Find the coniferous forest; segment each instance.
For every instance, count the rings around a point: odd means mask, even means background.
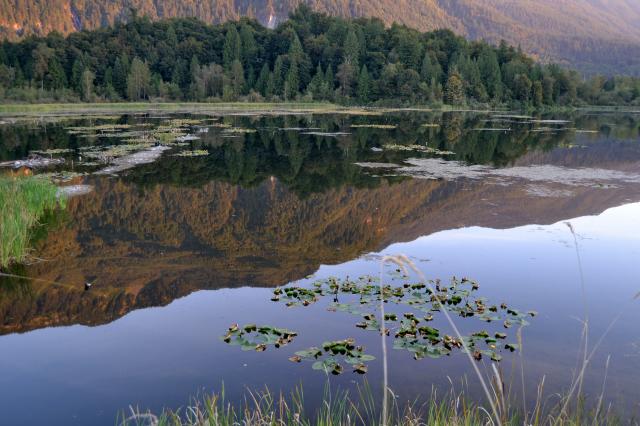
[[[396,23],[388,27],[377,18],[344,19],[313,12],[307,6],[301,6],[273,31],[248,18],[217,25],[209,25],[192,18],[155,21],[134,15],[128,23],[120,23],[108,28],[72,33],[66,38],[54,32],[45,37],[28,37],[18,42],[3,41],[0,45],[0,100],[33,102],[166,101],[327,101],[349,104],[409,105],[419,104],[482,105],[506,105],[529,107],[597,105],[640,105],[640,78],[595,76],[585,80],[579,73],[556,65],[538,63],[518,49],[503,42],[496,46],[477,41],[469,41],[448,30],[421,32]]]

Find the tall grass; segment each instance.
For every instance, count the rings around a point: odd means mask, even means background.
[[[60,205],[64,206],[64,199],[59,197],[56,186],[43,179],[32,177],[10,178],[0,176],[0,269],[5,268],[11,264],[24,262],[30,251],[29,245],[34,229],[47,211],[53,210]]]
[[[390,398],[387,416],[383,417],[381,410],[366,382],[353,395],[345,391],[336,391],[332,394],[328,385],[317,409],[312,412],[300,386],[287,396],[266,389],[258,392],[247,391],[243,401],[228,401],[224,392],[194,399],[189,406],[156,414],[133,407],[119,415],[116,421],[117,426],[230,426],[234,425],[279,426],[291,425],[302,426],[318,425],[323,426],[363,426],[388,424],[398,426],[486,426],[498,424],[491,410],[472,401],[466,390],[456,391],[452,389],[442,395],[433,389],[428,399],[401,404],[396,397]],[[505,412],[501,413],[500,423],[509,426],[569,426],[592,425],[638,425],[632,420],[623,420],[612,413],[610,408],[603,412],[599,404],[598,408],[590,411],[563,411],[560,399],[550,405],[549,400],[543,396],[544,383],[541,383],[534,411],[526,414],[513,400],[507,403]]]

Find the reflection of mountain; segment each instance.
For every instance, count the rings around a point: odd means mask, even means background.
[[[209,149],[210,156],[186,159],[167,155],[158,162],[141,166],[118,179],[99,177],[87,182],[95,185],[95,192],[69,201],[68,222],[37,243],[36,256],[49,260],[23,269],[18,273],[62,284],[54,285],[39,281],[0,281],[0,334],[54,325],[107,323],[137,308],[164,305],[195,290],[243,286],[275,286],[306,276],[321,264],[340,263],[398,241],[406,241],[441,230],[473,225],[503,228],[532,223],[551,223],[562,219],[600,212],[609,207],[640,199],[640,188],[627,185],[607,189],[572,187],[573,196],[565,198],[537,197],[526,182],[503,187],[480,181],[424,181],[393,178],[379,179],[352,163],[358,161],[397,162],[420,153],[414,151],[370,150],[388,144],[422,144],[456,153],[453,158],[475,164],[514,165],[550,164],[575,168],[600,167],[639,173],[640,145],[629,141],[638,135],[638,122],[624,115],[576,117],[575,126],[584,130],[608,126],[610,139],[594,134],[532,132],[529,124],[512,124],[512,132],[475,131],[496,124],[483,122],[488,116],[452,114],[404,114],[391,117],[298,116],[261,118],[224,117],[226,124],[259,130],[238,138],[226,138],[220,129],[212,128],[193,143],[193,149]],[[31,149],[76,148],[89,142],[67,132],[58,123],[42,127],[20,125],[0,127],[0,138],[8,142],[0,147],[0,159],[23,158]],[[353,134],[339,138],[306,135],[277,128],[318,127],[327,132],[346,131]],[[397,129],[350,128],[349,123],[388,122],[397,123]],[[82,289],[85,282],[97,280],[87,293]],[[139,117],[129,116],[120,121],[135,122]],[[439,127],[423,127],[422,123],[438,123]],[[109,139],[90,143],[114,143]]]
[[[408,180],[393,184],[382,184],[374,189],[338,188],[300,198],[274,178],[248,190],[222,182],[211,182],[199,187],[182,187],[162,184],[144,188],[122,180],[102,179],[93,182],[97,189],[89,195],[71,200],[68,210],[73,220],[62,229],[52,233],[37,247],[37,255],[49,261],[28,267],[24,274],[65,284],[4,282],[6,290],[0,296],[0,333],[23,331],[51,325],[80,324],[94,325],[111,321],[136,308],[164,305],[195,290],[249,285],[274,286],[307,276],[320,265],[347,261],[365,252],[377,250],[395,241],[409,240],[444,229],[473,225],[501,228],[531,223],[551,223],[566,218],[596,213],[630,199],[640,200],[640,187],[624,187],[608,189],[576,188],[572,198],[530,197],[521,185],[503,186],[486,184],[480,181],[460,181],[454,182]],[[83,291],[83,282],[95,279],[96,283],[90,291]]]

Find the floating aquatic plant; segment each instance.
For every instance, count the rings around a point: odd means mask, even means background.
[[[498,363],[502,358],[501,352],[514,352],[520,348],[517,344],[509,342],[506,330],[514,326],[528,326],[527,319],[536,315],[535,311],[523,312],[504,303],[492,304],[485,298],[478,295],[479,286],[474,280],[453,278],[447,284],[439,280],[411,283],[399,268],[392,273],[392,280],[401,280],[401,285],[380,285],[379,278],[364,276],[354,280],[332,278],[317,280],[309,286],[287,286],[274,289],[271,300],[292,307],[307,307],[325,298],[331,298],[327,310],[345,312],[358,317],[355,327],[367,331],[373,331],[393,338],[393,349],[409,351],[414,359],[437,358],[450,355],[456,351],[468,350],[472,357],[479,362],[483,357]],[[354,338],[325,343],[321,347],[315,347],[296,352],[290,361],[314,360],[314,369],[321,369],[336,375],[344,372],[343,361],[354,366],[354,372],[362,374],[367,372],[366,362],[373,360],[372,356],[364,354],[364,348],[356,345]],[[436,327],[434,322],[444,310],[463,318],[472,318],[486,324],[481,329],[464,336],[451,335]],[[389,306],[385,308],[383,329],[379,308],[381,300]],[[227,342],[231,342],[229,332],[225,337]],[[246,346],[256,343],[250,340]],[[490,332],[490,325],[496,329]],[[397,308],[392,312],[392,305]]]
[[[313,347],[294,353],[296,354],[288,359],[293,362],[300,362],[303,360],[309,360],[313,361],[312,368],[316,370],[321,370],[336,375],[341,374],[344,370],[341,360],[352,366],[353,372],[360,374],[364,374],[369,370],[365,363],[374,360],[374,356],[364,353],[364,346],[357,346],[353,337],[348,339],[324,342],[321,348]]]
[[[296,332],[287,329],[268,326],[258,326],[254,324],[248,324],[242,327],[236,324],[229,326],[227,333],[222,338],[223,342],[233,345],[239,345],[243,351],[254,350],[259,352],[264,351],[270,346],[274,346],[277,349],[290,343],[297,336]]]
[[[178,154],[174,154],[174,156],[183,157],[194,157],[205,156],[209,154],[210,153],[206,150],[187,150],[179,152]]]
[[[353,124],[349,127],[354,128],[363,128],[384,129],[396,129],[398,125],[378,124],[364,124],[356,125],[358,124]]]
[[[382,146],[384,150],[399,151],[418,151],[423,152],[428,154],[441,155],[454,155],[455,153],[451,151],[447,151],[441,150],[424,145],[411,144],[407,145],[393,144],[387,144]]]

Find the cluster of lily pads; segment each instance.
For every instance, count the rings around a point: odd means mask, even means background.
[[[515,326],[528,326],[527,318],[537,315],[534,311],[522,312],[505,304],[492,304],[485,298],[478,295],[479,286],[474,280],[453,278],[447,284],[439,280],[413,283],[408,282],[406,277],[400,277],[404,282],[400,285],[379,285],[379,278],[364,276],[355,280],[331,278],[314,281],[311,286],[291,286],[273,289],[272,301],[282,303],[288,307],[309,306],[325,298],[331,298],[327,310],[345,312],[358,317],[354,327],[379,333],[393,338],[393,349],[409,351],[417,361],[425,357],[434,358],[451,355],[454,351],[469,351],[475,360],[481,361],[484,357],[496,362],[502,359],[501,352],[513,352],[519,349],[519,344],[508,342],[507,330]],[[299,351],[289,358],[292,362],[313,361],[313,368],[336,374],[344,372],[342,362],[352,365],[354,372],[362,374],[367,372],[366,363],[375,358],[364,352],[364,348],[356,344],[353,338],[327,342],[321,346]],[[294,336],[298,333],[266,326],[257,328],[260,340],[247,339],[248,329],[233,325],[223,339],[226,343],[242,344],[244,349],[265,350],[267,344],[273,344],[277,348],[283,346],[282,336]],[[433,325],[444,309],[451,315],[466,319],[473,318],[487,324],[497,325],[501,330],[488,331],[489,325],[464,336],[450,335]],[[379,309],[382,301],[385,306],[384,322]]]
[[[387,144],[382,147],[384,150],[395,151],[413,151],[422,152],[427,154],[440,155],[454,155],[455,153],[451,151],[442,150],[424,145],[412,144],[407,145],[395,144]]]

